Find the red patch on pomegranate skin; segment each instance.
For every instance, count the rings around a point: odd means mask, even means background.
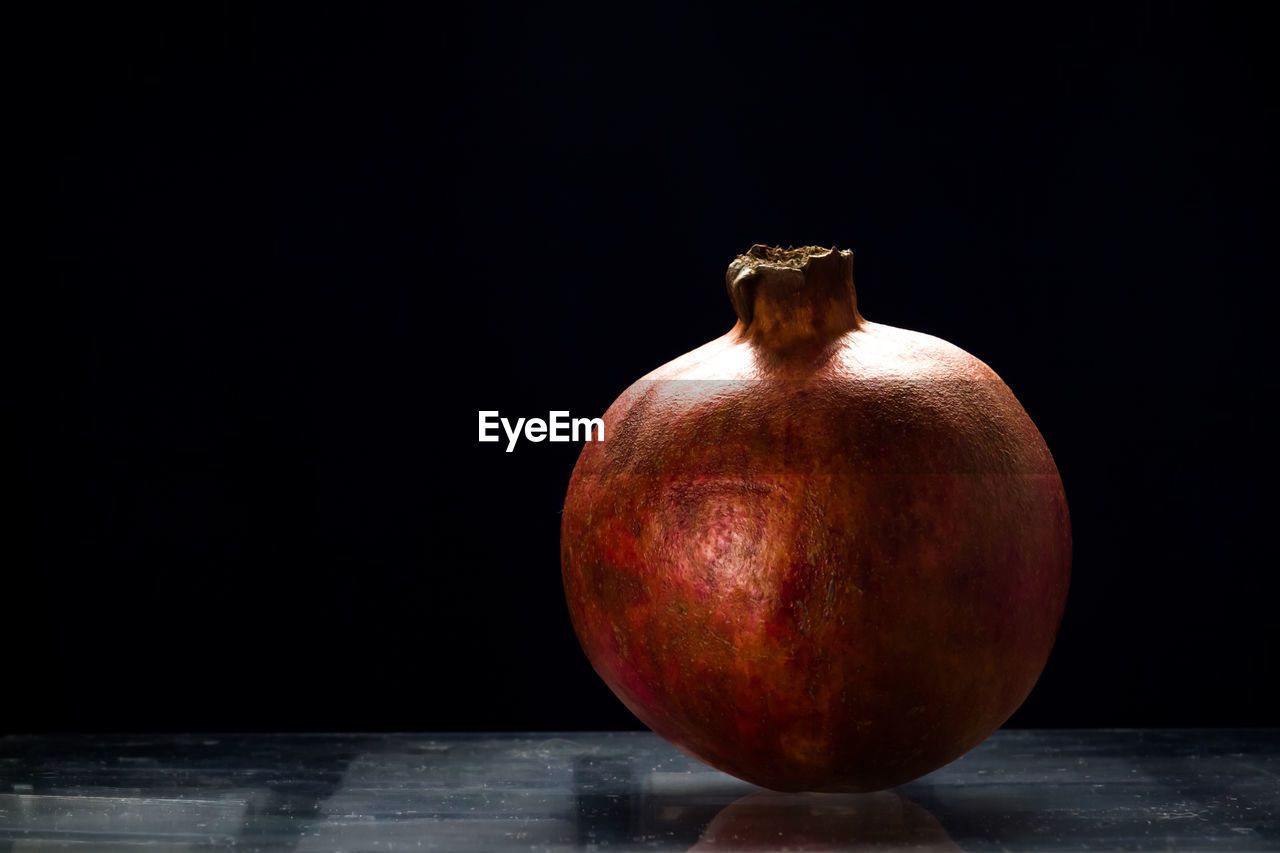
[[[631,532],[624,520],[614,517],[604,522],[600,541],[605,545],[600,557],[609,565],[621,568],[634,567],[640,564],[636,538]]]
[[[624,665],[620,668],[619,679],[622,687],[637,701],[644,704],[650,704],[655,698],[642,673]]]
[[[748,781],[780,790],[863,791],[898,785],[953,760],[995,730],[1028,695],[1047,659],[1065,603],[1071,552],[1070,524],[1060,478],[1043,440],[1010,391],[984,363],[936,338],[866,322],[857,312],[849,253],[811,248],[786,251],[757,246],[731,266],[728,285],[740,321],[729,333],[655,371],[624,392],[605,415],[607,441],[585,444],[571,480],[563,514],[561,552],[566,601],[582,648],[601,677],[643,722],[687,752]]]

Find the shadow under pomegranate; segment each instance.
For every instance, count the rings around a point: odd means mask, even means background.
[[[743,797],[727,806],[710,822],[691,851],[731,850],[736,851],[843,851],[908,849],[918,851],[957,851],[961,849],[948,834],[936,817],[923,807],[891,792],[859,794],[788,794],[761,792]]]

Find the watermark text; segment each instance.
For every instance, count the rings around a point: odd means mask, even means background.
[[[498,410],[479,410],[479,442],[498,442],[502,440],[501,432],[505,433],[507,441],[506,453],[512,452],[521,437],[531,442],[541,442],[547,440],[553,442],[604,441],[604,423],[602,418],[571,418],[569,411],[550,411],[547,421],[540,418],[517,418],[513,424],[508,418],[501,417]]]

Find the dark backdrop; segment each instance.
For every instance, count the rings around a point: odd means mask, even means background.
[[[591,671],[575,642],[559,587],[558,516],[577,446],[521,444],[514,453],[476,441],[476,412],[598,414],[636,377],[731,326],[723,269],[753,242],[853,247],[861,311],[874,321],[932,333],[970,350],[1003,375],[1038,424],[1059,463],[1072,510],[1076,548],[1072,592],[1053,658],[1015,726],[1274,725],[1275,612],[1273,349],[1264,299],[1274,288],[1274,66],[1268,22],[1236,3],[1105,12],[835,9],[809,12],[477,9],[472,15],[179,6],[183,11],[60,8],[13,25],[21,59],[8,133],[35,144],[17,166],[37,183],[9,269],[16,509],[3,572],[5,661],[0,729],[583,729],[638,725]]]

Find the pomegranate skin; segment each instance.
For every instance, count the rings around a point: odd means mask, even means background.
[[[757,245],[730,266],[727,285],[740,320],[727,334],[655,370],[626,390],[604,415],[605,441],[585,444],[570,481],[562,521],[562,579],[575,632],[595,671],[642,722],[689,754],[746,781],[779,791],[871,791],[902,784],[952,761],[994,732],[1027,697],[1047,659],[1065,606],[1072,544],[1067,505],[1057,468],[1040,434],[1006,385],[981,361],[939,338],[868,322],[857,311],[850,252],[812,247],[790,251]]]

